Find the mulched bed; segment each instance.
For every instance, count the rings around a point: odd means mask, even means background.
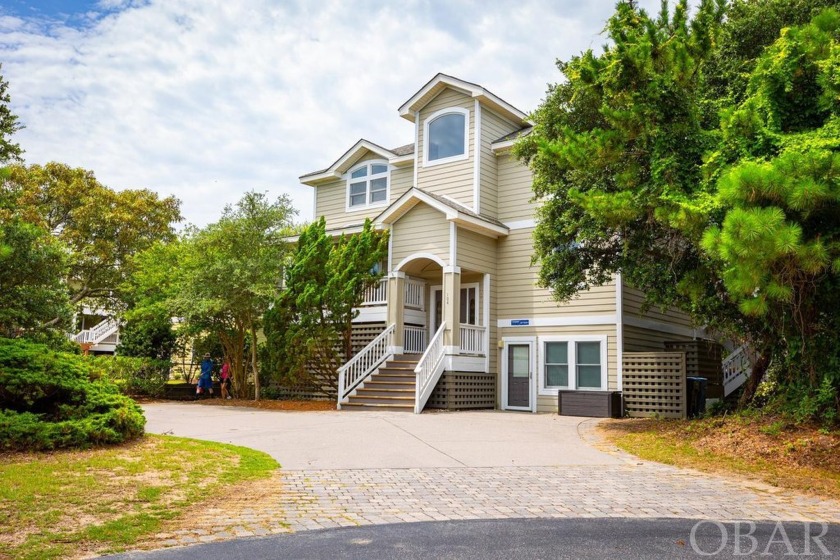
[[[237,399],[223,400],[219,398],[208,398],[195,401],[198,404],[210,406],[228,406],[256,408],[266,410],[295,411],[331,411],[336,410],[336,403],[332,401],[298,400],[264,400],[256,401],[248,399]]]

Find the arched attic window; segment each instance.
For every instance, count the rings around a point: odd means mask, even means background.
[[[386,205],[389,198],[389,166],[387,162],[383,161],[367,161],[351,169],[348,174],[347,185],[347,210],[356,210]]]
[[[426,139],[424,151],[424,161],[426,165],[433,165],[466,159],[468,155],[467,143],[468,139],[469,110],[461,108],[447,108],[433,114],[424,122],[424,138]]]

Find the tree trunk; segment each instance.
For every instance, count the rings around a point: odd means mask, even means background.
[[[743,408],[752,402],[759,385],[763,378],[770,364],[770,359],[767,353],[763,352],[758,354],[752,366],[751,374],[745,383],[744,390],[739,401],[739,407]]]
[[[254,401],[260,401],[260,384],[257,366],[257,346],[256,329],[254,323],[251,321],[251,365],[254,377],[254,382],[255,394]]]

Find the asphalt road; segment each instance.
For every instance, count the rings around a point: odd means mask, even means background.
[[[299,559],[429,560],[434,559],[582,559],[671,559],[711,557],[716,559],[741,558],[840,558],[840,525],[805,524],[796,522],[776,523],[723,523],[682,519],[508,519],[502,520],[454,521],[382,525],[302,532],[262,538],[251,538],[143,553],[136,552],[106,557],[116,560],[237,560]]]

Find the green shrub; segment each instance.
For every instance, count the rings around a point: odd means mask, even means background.
[[[91,359],[81,356],[56,352],[43,345],[20,340],[0,339],[0,448],[19,450],[42,450],[118,443],[141,436],[144,431],[145,419],[139,406],[132,400],[121,394],[115,384],[102,375]]]
[[[103,356],[94,358],[94,366],[101,371],[103,375],[113,381],[124,394],[138,396],[160,397],[164,394],[166,384],[168,380],[171,363],[165,360],[119,356]]]

